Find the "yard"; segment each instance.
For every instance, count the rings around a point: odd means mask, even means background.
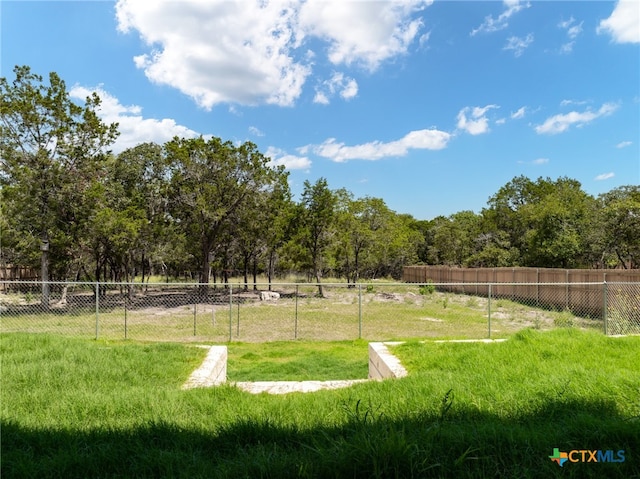
[[[486,477],[595,477],[628,478],[640,475],[640,337],[613,338],[575,328],[559,328],[549,331],[526,329],[512,335],[506,342],[490,344],[437,343],[412,341],[393,349],[409,370],[408,378],[360,384],[340,390],[278,396],[247,394],[230,385],[184,391],[179,387],[202,360],[206,351],[188,344],[84,339],[41,334],[3,333],[0,337],[2,361],[1,408],[2,430],[2,477],[41,477],[419,477],[481,478]],[[622,452],[623,462],[568,462],[562,467],[550,459],[555,450],[600,450],[605,454]],[[332,344],[300,341],[296,356],[330,353]],[[239,357],[267,357],[273,352],[262,345],[245,343]]]

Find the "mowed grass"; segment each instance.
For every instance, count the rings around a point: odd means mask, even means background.
[[[0,335],[1,360],[2,477],[229,477],[435,477],[458,478],[511,477],[640,478],[640,337],[612,338],[575,329],[560,329],[548,332],[524,330],[503,343],[483,344],[409,343],[394,349],[411,373],[406,379],[359,384],[348,389],[278,396],[252,395],[230,386],[183,391],[179,388],[202,359],[207,351],[189,345],[99,341],[13,333]],[[561,468],[549,459],[554,450],[624,450],[624,463],[567,463]]]

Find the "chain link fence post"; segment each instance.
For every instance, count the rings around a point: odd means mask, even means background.
[[[490,282],[488,285],[488,298],[487,305],[488,311],[487,315],[488,319],[488,337],[490,340],[491,336],[491,311],[492,289],[492,285]]]
[[[603,283],[603,320],[604,334],[608,336],[608,288],[607,283],[605,280]]]
[[[358,286],[358,307],[359,305],[358,313],[359,317],[358,318],[358,322],[359,330],[358,339],[362,339],[362,286],[360,283]]]
[[[229,342],[233,341],[232,340],[233,315],[233,308],[232,291],[232,287],[231,283],[228,284],[229,292]]]
[[[294,339],[298,339],[298,302],[299,290],[299,286],[296,282],[295,289],[295,308],[294,329]]]
[[[126,297],[124,299],[124,336],[125,340],[128,339],[128,319],[127,315],[128,313],[128,309],[127,305],[130,298]]]
[[[197,334],[197,311],[198,299],[197,299],[200,292],[197,292],[195,296],[193,312],[193,336],[195,337]]]
[[[99,338],[99,305],[100,287],[99,282],[96,282],[95,285],[95,339],[98,340]]]

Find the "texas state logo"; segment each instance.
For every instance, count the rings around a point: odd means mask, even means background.
[[[559,448],[554,448],[552,456],[549,456],[550,459],[555,462],[556,462],[561,468],[564,464],[568,459],[568,453],[559,451]]]
[[[553,454],[548,457],[562,468],[566,462],[575,463],[581,462],[584,463],[620,463],[625,461],[625,450],[620,450],[616,451],[610,450],[572,450],[568,452],[560,451],[559,448],[553,448]]]

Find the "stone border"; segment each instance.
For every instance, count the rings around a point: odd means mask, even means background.
[[[199,346],[210,349],[199,368],[194,371],[182,387],[182,389],[190,389],[200,387],[207,387],[219,385],[226,382],[227,370],[227,361],[228,355],[226,346]]]
[[[347,387],[360,383],[368,382],[368,379],[358,379],[354,380],[345,380],[315,381],[311,380],[305,381],[268,381],[246,382],[237,382],[232,384],[242,390],[254,394],[266,393],[271,394],[284,394],[294,392],[308,393],[323,390],[329,390]]]
[[[380,380],[390,378],[399,378],[407,376],[407,371],[402,365],[399,359],[389,351],[386,345],[392,345],[403,344],[400,342],[388,342],[384,343],[378,342],[373,343],[369,343],[369,379]]]
[[[385,344],[393,345],[401,343],[369,343],[369,379],[321,381],[273,381],[237,382],[232,384],[244,391],[255,394],[265,393],[274,394],[283,394],[293,392],[310,392],[347,387],[372,380],[381,380],[391,378],[398,378],[406,376],[407,372],[401,364],[398,358],[389,352]],[[228,351],[226,346],[200,346],[210,349],[200,367],[193,372],[181,389],[191,389],[201,387],[208,387],[220,385],[226,383]]]

